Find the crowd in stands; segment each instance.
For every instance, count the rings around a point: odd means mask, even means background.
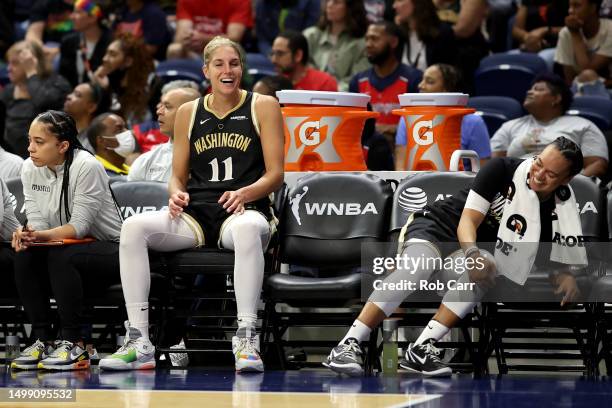
[[[174,76],[157,74],[156,67],[165,61],[192,60],[203,66],[203,49],[215,36],[223,36],[241,44],[247,53],[246,69],[259,57],[269,63],[262,73],[243,77],[243,88],[267,95],[286,89],[363,93],[371,95],[371,109],[381,114],[367,124],[362,140],[369,170],[406,170],[406,123],[391,111],[400,107],[397,95],[408,92],[465,92],[475,96],[475,75],[482,59],[493,53],[536,53],[546,62],[547,72],[537,77],[523,100],[524,116],[507,122],[492,135],[479,115],[466,115],[462,122],[461,148],[475,150],[483,162],[497,156],[526,157],[538,153],[560,133],[578,144],[584,155],[583,174],[609,180],[607,133],[587,119],[567,114],[573,97],[586,95],[612,99],[612,0],[346,0],[123,0],[6,0],[0,6],[0,182],[19,177],[32,177],[32,128],[44,137],[67,141],[65,126],[76,132],[76,149],[61,152],[61,157],[81,163],[82,168],[93,165],[82,150],[89,150],[112,179],[170,181],[175,119],[179,107],[212,91],[210,81],[200,72]],[[121,221],[112,214],[101,216],[100,242],[112,241],[116,256]],[[66,318],[69,341],[76,338],[77,317],[69,296],[61,299],[73,313]],[[30,316],[41,336],[47,338],[47,310]],[[102,174],[91,175],[108,204],[112,202]],[[53,267],[65,270],[64,281],[73,279],[69,258]],[[31,278],[24,274],[19,290],[41,291],[45,288],[28,289]],[[14,220],[1,219],[1,233],[14,227]],[[51,132],[34,127],[33,123],[50,125]],[[38,230],[52,228],[40,220]],[[65,184],[56,194],[67,193]],[[32,265],[20,264],[21,271]],[[2,262],[13,262],[3,255]]]
[[[204,46],[217,34],[241,43],[247,52],[247,66],[257,73],[245,77],[243,86],[266,94],[283,89],[360,92],[371,95],[371,108],[380,114],[372,131],[386,139],[392,157],[368,157],[374,169],[402,169],[404,141],[404,123],[390,111],[400,106],[396,95],[406,92],[465,92],[475,96],[474,76],[482,59],[491,53],[536,53],[545,61],[548,73],[560,76],[575,96],[596,96],[611,99],[612,35],[611,2],[607,0],[552,1],[548,0],[263,0],[216,2],[211,1],[99,0],[14,0],[3,3],[4,19],[0,21],[0,47],[5,57],[0,63],[0,102],[1,154],[12,159],[1,162],[0,167],[14,166],[18,159],[11,154],[27,159],[27,129],[35,116],[50,109],[64,110],[75,119],[81,144],[89,150],[100,152],[90,141],[105,140],[89,135],[92,121],[101,114],[112,113],[125,122],[127,134],[104,134],[126,145],[120,148],[100,142],[101,150],[117,154],[134,145],[123,161],[113,159],[115,170],[124,175],[138,155],[169,141],[170,130],[161,130],[157,118],[164,85],[172,79],[190,79],[202,95],[210,90],[204,75],[174,78],[156,73],[156,65],[176,60],[191,60],[198,66]],[[546,123],[536,119],[535,132],[542,133],[560,117],[576,126],[583,121],[558,110]],[[492,145],[479,141],[477,151],[485,161],[491,148],[505,150],[511,142],[499,147],[500,137],[491,133]],[[475,132],[482,135],[483,126],[470,126],[464,121],[463,144]],[[607,163],[607,146],[595,146]],[[594,174],[605,177],[606,165],[600,165]],[[574,140],[581,144],[583,133],[573,133]],[[440,85],[428,87],[428,82],[437,77]],[[364,152],[368,152],[367,136],[364,131]],[[452,86],[445,82],[452,69]],[[258,66],[261,60],[268,61],[265,69]],[[97,154],[108,163],[107,154]],[[564,102],[555,108],[568,108]],[[547,141],[538,139],[540,147]]]

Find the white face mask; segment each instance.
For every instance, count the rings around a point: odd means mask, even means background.
[[[134,152],[135,148],[135,144],[136,144],[134,136],[130,130],[126,130],[114,136],[117,139],[118,145],[116,148],[107,148],[107,149],[115,151],[116,153],[125,158],[130,154]]]

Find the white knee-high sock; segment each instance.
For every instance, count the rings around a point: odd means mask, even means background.
[[[126,308],[129,322],[130,322],[130,326],[139,330],[144,338],[149,339],[149,321],[148,323],[149,303],[147,302],[143,302],[141,303],[132,303],[126,304]]]
[[[437,321],[432,319],[426,326],[418,338],[415,342],[415,344],[421,344],[426,341],[430,339],[437,341],[441,339],[450,329]]]
[[[348,338],[353,338],[359,342],[363,342],[368,340],[371,333],[372,329],[357,319],[356,319],[346,334],[343,338],[338,344],[344,344]]]

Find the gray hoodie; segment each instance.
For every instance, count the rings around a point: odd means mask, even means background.
[[[119,241],[121,226],[121,221],[110,192],[109,179],[102,164],[91,154],[82,150],[76,150],[74,159],[70,169],[68,193],[69,208],[71,215],[69,222],[65,219],[65,214],[62,203],[62,222],[60,222],[60,197],[63,175],[63,164],[56,167],[54,172],[46,166],[36,167],[29,158],[23,163],[22,178],[26,212],[29,224],[36,230],[44,230],[54,228],[66,224],[72,225],[76,231],[76,238],[82,238],[86,236],[92,236],[98,240]]]
[[[0,178],[0,197],[1,201],[0,206],[0,240],[12,240],[12,234],[20,225],[14,214],[14,209],[13,207],[15,202],[14,198],[8,189],[4,181]]]

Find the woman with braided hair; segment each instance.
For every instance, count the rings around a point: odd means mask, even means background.
[[[21,179],[28,222],[13,233],[12,246],[16,252],[15,261],[15,277],[18,293],[32,327],[36,342],[24,350],[11,366],[15,369],[38,369],[65,370],[89,368],[89,354],[85,349],[80,330],[81,306],[84,288],[94,286],[90,280],[95,276],[95,284],[99,286],[107,279],[113,278],[108,271],[114,271],[118,282],[118,244],[121,226],[121,220],[111,193],[105,170],[92,154],[85,150],[78,140],[75,122],[68,114],[60,111],[48,111],[37,116],[30,125],[28,136],[30,158],[24,162]],[[56,299],[61,330],[59,342],[52,343],[49,297]],[[77,243],[72,245],[50,245],[54,242],[92,237],[97,241]]]

